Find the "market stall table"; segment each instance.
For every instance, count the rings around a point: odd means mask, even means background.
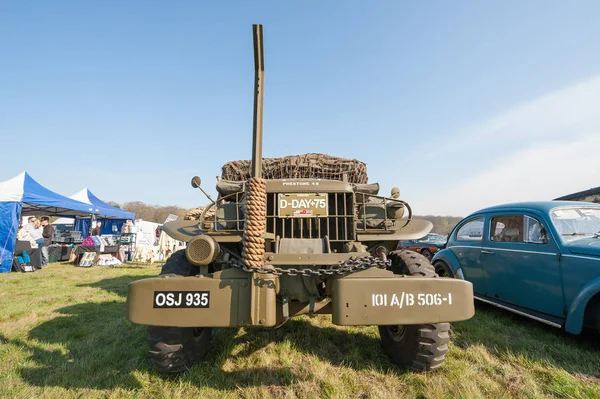
[[[14,254],[17,256],[21,255],[22,251],[26,251],[30,258],[30,262],[32,266],[33,266],[37,269],[42,269],[41,262],[41,248],[31,248],[31,243],[28,241],[21,241],[17,240],[15,244]]]
[[[79,264],[81,257],[84,253],[91,252],[96,252],[97,255],[104,254],[114,254],[118,253],[119,249],[119,245],[105,246],[101,252],[101,246],[90,246],[76,245],[73,249],[72,253],[75,255],[75,264]]]
[[[70,256],[73,246],[51,245],[53,246],[48,247],[48,251],[49,263],[68,260]]]
[[[106,246],[105,245],[104,250],[101,251],[101,247],[99,246],[88,246],[78,245],[74,247],[74,252],[76,255],[80,255],[86,252],[95,252],[99,254],[106,254],[117,253],[120,246],[116,245],[110,246]]]

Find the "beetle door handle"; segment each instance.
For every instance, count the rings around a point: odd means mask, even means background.
[[[489,250],[481,250],[481,253],[484,254],[494,254],[494,252]]]

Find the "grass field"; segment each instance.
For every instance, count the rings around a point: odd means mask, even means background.
[[[36,273],[13,273],[0,276],[0,398],[70,398],[107,397],[114,398],[261,397],[454,398],[552,397],[571,398],[600,398],[600,339],[592,332],[576,337],[550,327],[492,308],[478,305],[476,316],[471,320],[455,324],[452,334],[453,342],[446,362],[440,370],[426,374],[407,372],[392,364],[381,350],[377,331],[375,327],[343,328],[332,325],[326,316],[293,319],[278,330],[220,329],[213,336],[213,347],[206,361],[179,378],[164,378],[152,371],[146,354],[145,328],[128,322],[125,317],[125,299],[128,282],[158,274],[157,266],[134,266],[84,269],[62,264],[54,264]]]

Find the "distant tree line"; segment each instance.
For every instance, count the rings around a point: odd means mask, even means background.
[[[107,202],[111,205],[127,211],[134,212],[136,215],[136,219],[141,219],[147,221],[159,223],[164,223],[169,214],[172,214],[180,216],[184,216],[188,210],[175,205],[163,206],[146,204],[146,203],[139,201],[126,202],[121,204],[111,201]]]

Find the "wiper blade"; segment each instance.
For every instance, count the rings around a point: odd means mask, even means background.
[[[561,235],[564,236],[582,236],[586,234],[584,233],[570,233],[566,234],[567,233]]]

